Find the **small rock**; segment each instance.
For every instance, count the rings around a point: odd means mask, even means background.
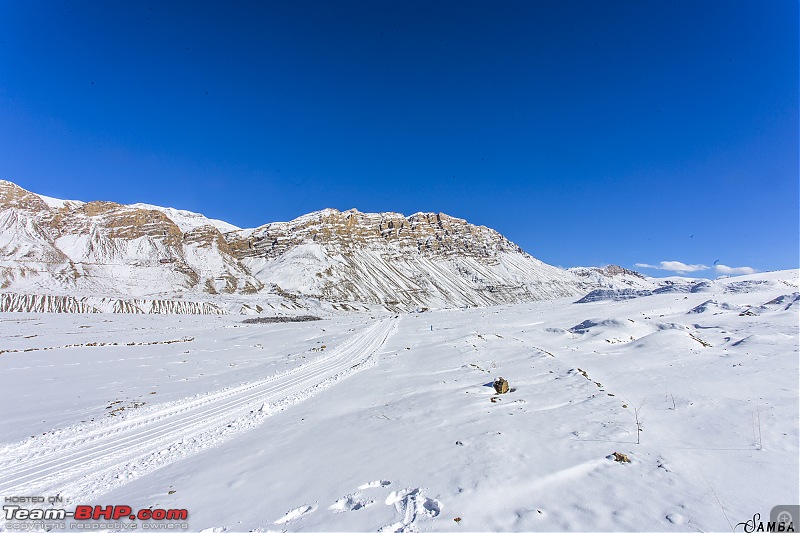
[[[614,452],[612,455],[615,461],[618,462],[629,463],[631,462],[629,458],[626,454],[618,452]]]
[[[498,377],[493,384],[495,391],[499,394],[503,394],[509,392],[509,385],[508,381],[501,377]]]

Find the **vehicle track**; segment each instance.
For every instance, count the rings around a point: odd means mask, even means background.
[[[131,477],[131,468],[138,476],[219,443],[242,431],[256,427],[270,414],[311,396],[349,374],[375,361],[375,356],[396,328],[398,319],[384,319],[353,336],[321,357],[286,372],[261,380],[203,395],[127,413],[121,420],[101,420],[90,426],[74,426],[42,438],[32,439],[0,449],[0,494],[65,494],[76,497],[88,487],[94,487],[92,493],[123,484]]]

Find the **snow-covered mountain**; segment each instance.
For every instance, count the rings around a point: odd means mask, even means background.
[[[406,217],[397,213],[366,213],[328,209],[305,215],[291,221],[266,224],[256,229],[243,229],[196,213],[144,204],[123,205],[111,202],[64,201],[37,195],[7,181],[0,181],[0,289],[8,294],[117,299],[121,302],[190,299],[218,304],[220,309],[257,311],[268,306],[295,309],[324,305],[337,309],[382,307],[391,310],[494,305],[582,295],[599,285],[595,281],[546,264],[529,255],[497,232],[442,213],[419,213]],[[102,308],[131,306],[106,303]],[[74,304],[59,300],[60,309]],[[8,297],[2,301],[22,301]]]
[[[0,184],[0,287],[5,290],[38,293],[144,297],[162,296],[173,297],[189,292],[232,292],[255,293],[264,286],[244,269],[230,252],[229,245],[214,222],[199,215],[188,217],[185,213],[140,206],[129,206],[108,202],[71,202],[43,198],[3,180]]]
[[[570,268],[567,270],[582,278],[598,289],[629,289],[648,290],[656,288],[658,285],[657,281],[646,277],[638,272],[615,265],[610,265],[603,267],[576,267]]]
[[[563,270],[545,264],[527,254],[494,230],[472,225],[463,220],[443,214],[420,213],[407,217],[397,213],[363,213],[353,210],[343,212],[327,209],[300,217],[290,222],[268,224],[255,229],[225,234],[242,263],[260,281],[276,283],[286,290],[333,301],[355,301],[381,304],[391,308],[478,306],[570,296],[585,292],[579,280]]]

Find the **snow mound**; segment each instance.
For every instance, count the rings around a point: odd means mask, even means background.
[[[767,302],[760,307],[767,309],[771,307],[783,307],[783,310],[788,310],[800,301],[800,292],[794,292],[790,294],[785,294],[777,297]]]
[[[729,311],[733,311],[737,312],[741,311],[741,307],[724,302],[719,302],[716,300],[711,299],[704,302],[688,311],[687,314],[697,314],[718,311],[716,312]]]

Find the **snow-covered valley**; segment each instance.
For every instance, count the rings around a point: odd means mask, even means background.
[[[0,496],[62,495],[75,504],[188,509],[189,530],[415,531],[580,530],[725,531],[759,513],[766,518],[774,505],[798,503],[798,272],[784,271],[717,280],[694,292],[669,292],[577,303],[574,297],[512,305],[396,314],[360,312],[331,314],[321,321],[247,325],[236,315],[179,315],[2,313],[0,324]],[[500,375],[511,383],[510,393],[496,395],[491,383]],[[613,452],[628,455],[629,463],[614,461]]]

